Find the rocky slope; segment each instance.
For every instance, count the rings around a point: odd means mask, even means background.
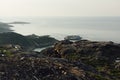
[[[112,42],[98,42],[83,40],[76,42],[64,41],[60,41],[55,44],[54,47],[49,48],[42,51],[41,53],[31,52],[21,51],[23,50],[19,47],[21,46],[17,46],[17,50],[13,52],[9,51],[12,49],[16,49],[16,47],[15,45],[11,46],[1,46],[0,49],[0,54],[5,54],[1,56],[0,57],[0,80],[120,80],[120,76],[119,78],[120,72],[120,62],[115,62],[116,58],[120,57],[120,45]]]
[[[100,42],[84,40],[79,41],[75,42],[71,42],[66,40],[65,41],[61,41],[55,44],[55,46],[44,50],[40,53],[49,57],[62,58],[66,59],[71,62],[78,62],[80,61],[87,65],[92,67],[98,71],[98,72],[102,74],[111,76],[113,78],[113,77],[118,78],[120,79],[119,74],[120,76],[120,45],[112,42]],[[108,80],[110,80],[109,78]],[[113,80],[115,79],[111,79]]]
[[[65,41],[61,41],[55,44],[54,47],[49,48],[42,51],[41,53],[43,53],[43,54],[48,56],[57,57],[57,56],[60,57],[66,58],[71,55],[72,57],[72,55],[76,55],[80,57],[80,58],[77,59],[82,59],[83,57],[83,59],[87,58],[85,59],[90,58],[92,61],[92,59],[95,60],[100,60],[105,59],[103,60],[115,61],[119,56],[120,58],[120,45],[118,44],[116,44],[112,42],[99,42],[84,40],[79,41],[75,42],[71,42],[67,40],[63,40]]]
[[[23,58],[11,59],[6,58],[8,59],[0,59],[1,60],[0,63],[0,79],[3,80],[91,80],[95,78],[92,76],[86,75],[88,74],[82,67],[83,65],[82,64],[78,66],[77,66],[74,64],[67,61],[67,60],[55,58],[38,58],[31,57],[27,58]],[[94,75],[96,74],[94,72],[90,72]]]
[[[88,80],[95,78],[92,76],[87,75],[90,71],[93,75],[94,74],[96,73],[94,69],[92,69],[91,67],[88,72],[85,68],[85,67],[88,68],[90,68],[89,67],[84,64],[81,62],[77,63],[73,63],[69,61],[66,59],[58,58],[54,58],[50,57],[42,56],[39,54],[35,53],[33,56],[34,52],[23,52],[21,48],[20,47],[16,48],[15,46],[17,45],[8,45],[10,46],[3,45],[5,46],[0,46],[0,55],[1,53],[0,60],[0,80],[49,80],[47,79],[52,80],[81,80],[79,79]],[[14,51],[10,51],[14,49],[18,49]]]

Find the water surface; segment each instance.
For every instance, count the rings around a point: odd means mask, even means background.
[[[29,22],[32,24],[18,25],[20,24],[13,25],[14,27],[12,29],[21,34],[26,35],[32,34],[43,35],[50,35],[56,37],[58,39],[62,39],[67,35],[79,35],[86,39],[92,40],[105,41],[109,41],[120,42],[120,36],[119,38],[120,32],[120,17],[15,17],[11,18],[2,18],[1,21],[4,22],[20,21]]]

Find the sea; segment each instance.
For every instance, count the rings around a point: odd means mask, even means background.
[[[20,22],[28,22],[31,24],[11,24],[11,25],[15,26],[10,28],[15,32],[19,33],[23,35],[28,35],[35,34],[41,36],[46,35],[50,35],[50,36],[55,38],[59,40],[63,40],[65,36],[72,35],[78,35],[82,37],[84,39],[92,40],[97,41],[112,41],[118,43],[120,43],[120,17],[116,17],[118,16],[114,17],[1,17],[0,20],[1,22],[8,23],[17,21]]]

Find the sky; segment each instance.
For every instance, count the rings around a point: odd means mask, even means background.
[[[0,16],[11,16],[9,17],[14,16],[120,16],[120,0],[0,0]]]

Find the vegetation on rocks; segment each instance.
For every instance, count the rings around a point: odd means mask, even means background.
[[[114,80],[120,79],[119,74],[120,76],[120,62],[116,62],[117,58],[119,58],[120,56],[120,45],[112,42],[100,42],[84,40],[79,41],[75,42],[71,42],[67,40],[63,41],[61,41],[55,44],[55,46],[51,49],[53,50],[51,50],[47,49],[42,51],[41,54],[43,54],[48,55],[53,57],[57,57],[57,56],[53,56],[55,55],[59,55],[58,57],[60,58],[63,58],[68,60],[72,62],[78,62],[80,61],[89,66],[90,66],[96,70],[99,74],[94,75],[97,79],[95,80],[112,80],[116,79]],[[51,52],[52,51],[52,54],[48,54]],[[91,74],[88,71],[89,75]],[[108,76],[109,76],[109,78],[105,77]]]
[[[1,53],[0,60],[0,80],[120,80],[120,63],[118,60],[116,63],[116,58],[117,60],[120,56],[120,45],[112,42],[96,42],[84,40],[80,40],[82,41],[75,42],[65,41],[61,41],[57,42],[54,46],[46,49],[41,52],[25,51],[22,50],[21,46],[17,45],[1,45],[0,48],[0,55]],[[11,57],[7,55],[7,52],[10,52]],[[3,53],[4,55],[4,56],[2,55]]]

